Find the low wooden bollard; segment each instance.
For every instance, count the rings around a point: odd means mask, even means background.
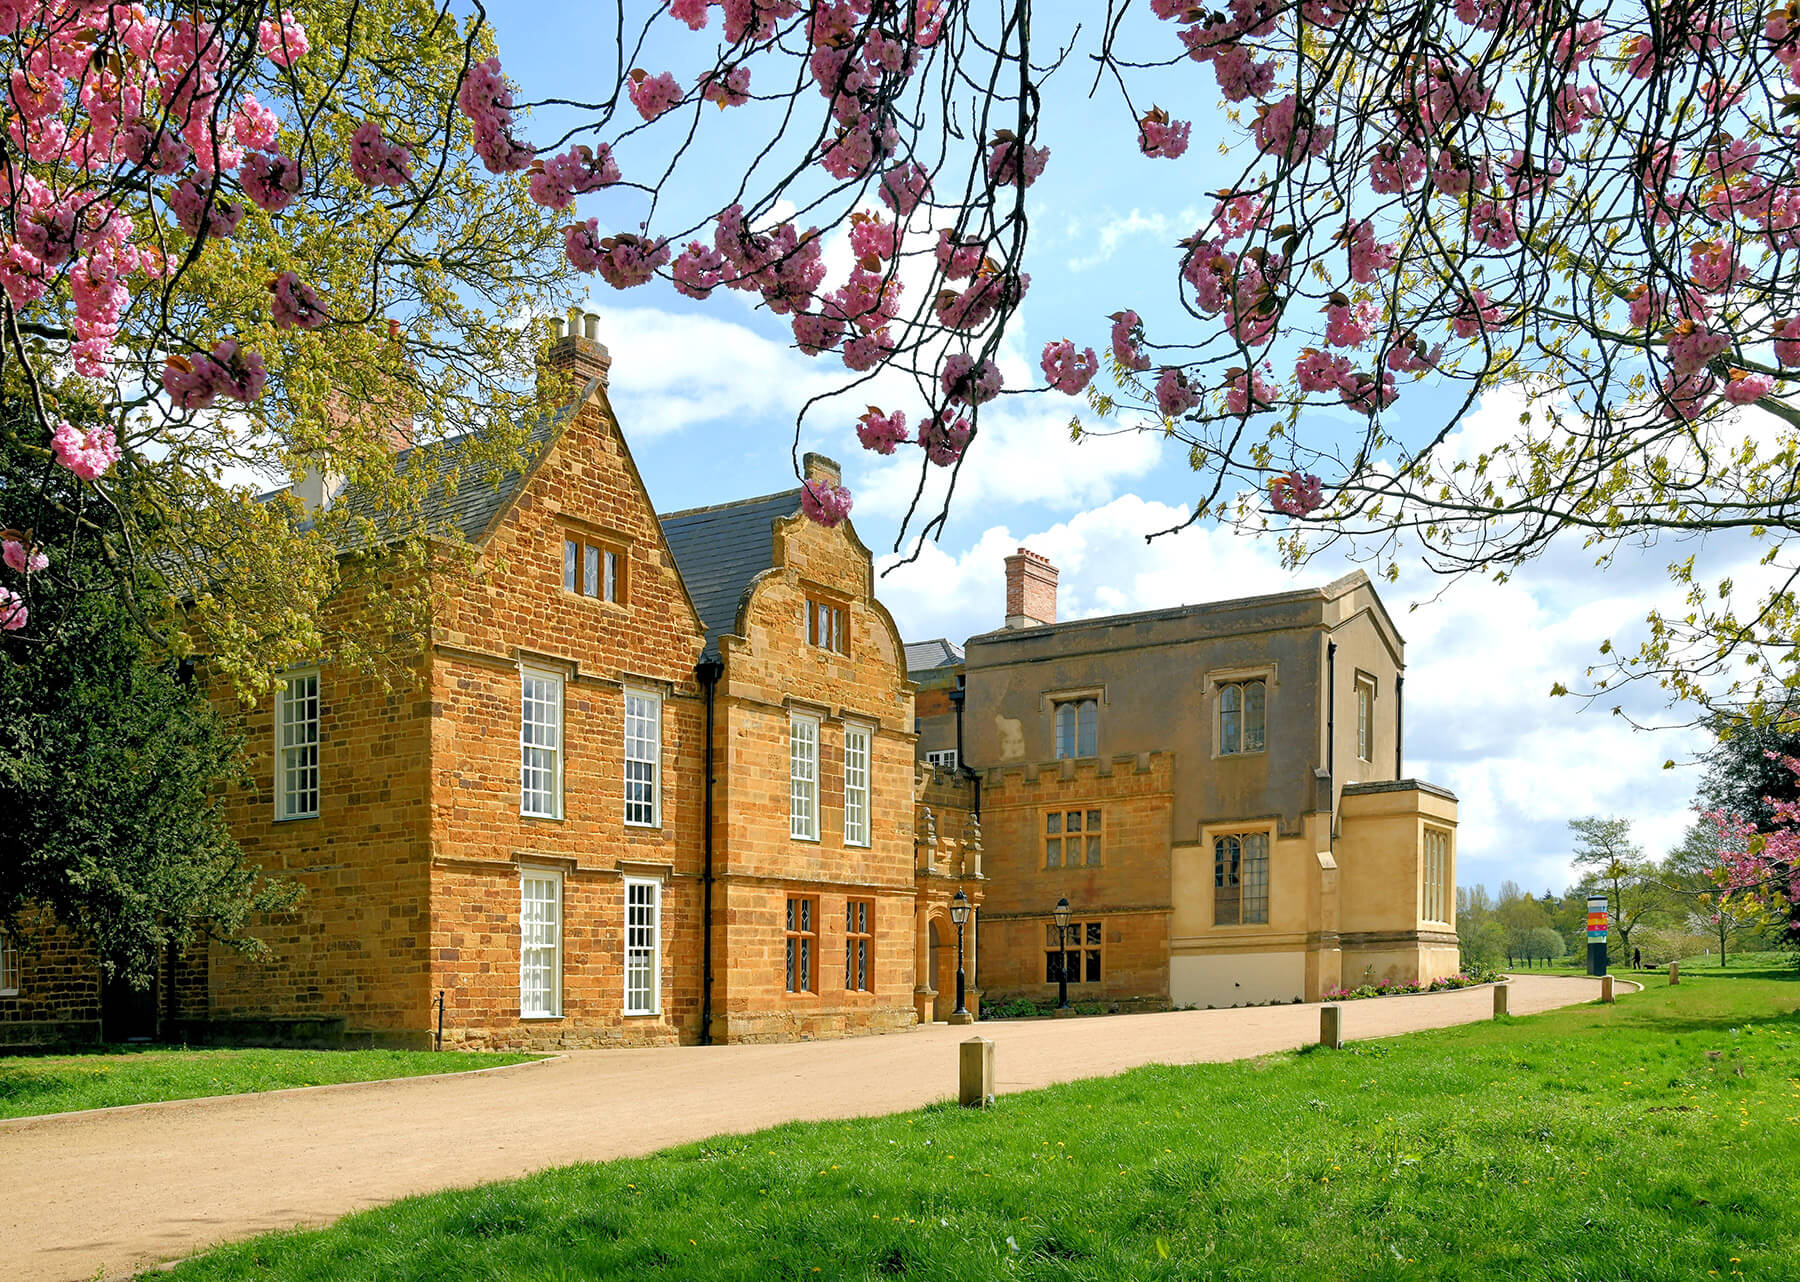
[[[1601,988],[1600,1001],[1604,1004],[1611,1004],[1615,1002],[1615,981],[1611,974],[1601,976]]]
[[[959,1098],[962,1106],[984,1108],[994,1094],[994,1042],[988,1039],[972,1037],[959,1045]]]
[[[1679,967],[1679,962],[1671,962],[1669,967],[1668,984],[1671,986],[1678,986],[1680,982]]]
[[[1343,1045],[1342,1030],[1342,1007],[1337,1005],[1327,1004],[1320,1007],[1320,1031],[1319,1044],[1330,1049],[1341,1049]]]
[[[1493,1017],[1499,1018],[1509,1015],[1509,991],[1510,985],[1506,983],[1496,983],[1493,988]]]

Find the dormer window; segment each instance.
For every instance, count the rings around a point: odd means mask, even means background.
[[[566,537],[564,541],[564,587],[567,592],[619,604],[624,599],[623,556],[621,549],[581,539]]]

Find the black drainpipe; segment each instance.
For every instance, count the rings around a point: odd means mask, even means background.
[[[1335,690],[1336,686],[1335,655],[1338,647],[1335,641],[1328,641],[1327,654],[1328,673],[1327,746],[1327,770],[1330,777],[1332,792],[1329,803],[1328,847],[1335,854],[1335,810],[1338,793],[1335,771]]]
[[[1397,674],[1395,684],[1396,706],[1396,781],[1404,778],[1403,736],[1404,732],[1403,705],[1404,673]]]
[[[704,854],[703,895],[702,992],[700,1045],[711,1045],[712,973],[712,937],[714,865],[713,821],[715,776],[714,771],[715,750],[714,741],[716,686],[723,673],[723,663],[717,659],[704,659],[695,667],[695,674],[705,691],[706,719],[704,758],[703,849]]]
[[[972,812],[978,823],[980,819],[981,781],[979,774],[967,766],[963,746],[963,715],[966,693],[966,674],[957,674],[955,687],[947,695],[955,708],[957,776],[971,779],[973,787]]]

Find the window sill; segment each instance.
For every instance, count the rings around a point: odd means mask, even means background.
[[[1231,753],[1217,752],[1213,754],[1213,760],[1236,760],[1250,758],[1265,758],[1268,753],[1267,747],[1257,750]]]
[[[273,822],[278,823],[291,823],[317,819],[321,817],[317,811],[308,814],[288,815],[278,815],[274,817]]]
[[[643,831],[662,831],[664,826],[660,821],[654,822],[633,821],[628,819],[623,821],[625,828]]]
[[[520,811],[519,818],[551,822],[563,822],[564,816],[560,814],[545,814]]]
[[[557,1014],[522,1014],[518,1017],[525,1022],[541,1022],[562,1020],[565,1016],[558,1012]]]
[[[645,1019],[660,1018],[663,1013],[659,1010],[652,1011],[626,1011],[622,1012],[622,1017],[628,1019]]]
[[[790,834],[790,841],[802,842],[815,845],[820,844],[821,840],[818,836],[807,836]]]

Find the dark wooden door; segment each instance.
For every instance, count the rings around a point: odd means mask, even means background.
[[[154,983],[143,989],[135,989],[122,979],[115,978],[104,982],[102,990],[102,1037],[106,1042],[153,1041],[157,1035],[158,1017],[157,988]]]

